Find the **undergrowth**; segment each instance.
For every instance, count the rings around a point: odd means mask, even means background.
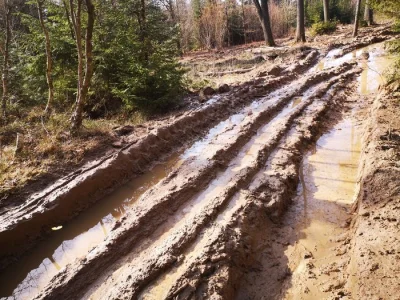
[[[318,22],[313,24],[311,28],[311,34],[314,36],[318,35],[327,34],[331,33],[335,31],[337,27],[337,22],[335,21],[330,21],[328,22]]]
[[[69,128],[70,124],[69,120],[70,116],[69,112],[61,113],[53,113],[47,118],[42,117],[44,111],[34,108],[30,111],[22,112],[20,118],[13,118],[7,125],[0,127],[0,200],[8,197],[9,193],[44,174],[54,172],[58,173],[75,167],[83,162],[88,157],[109,147],[115,139],[113,128],[127,123],[132,124],[140,124],[146,121],[146,116],[138,112],[134,113],[127,118],[113,119],[84,119],[82,130],[76,135],[71,135]]]

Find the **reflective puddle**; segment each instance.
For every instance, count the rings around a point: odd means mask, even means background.
[[[46,286],[51,278],[62,268],[77,258],[83,257],[95,246],[99,243],[104,240],[115,223],[124,213],[126,209],[130,206],[150,187],[156,184],[168,175],[172,169],[177,167],[181,162],[181,157],[182,152],[172,155],[168,161],[164,163],[155,165],[151,170],[129,182],[111,194],[100,201],[90,209],[84,212],[71,222],[63,226],[56,226],[51,236],[43,242],[28,255],[24,257],[0,274],[0,297],[5,297],[13,295],[13,299],[31,299],[36,292]]]
[[[334,261],[333,248],[337,245],[334,240],[346,230],[342,228],[349,216],[347,212],[357,195],[358,189],[357,180],[361,146],[361,125],[350,116],[339,123],[329,132],[321,137],[313,150],[306,156],[300,169],[300,182],[298,196],[294,199],[293,204],[284,218],[284,224],[293,228],[294,235],[298,237],[297,241],[286,248],[285,254],[288,258],[288,267],[292,270],[291,284],[286,293],[284,299],[298,299],[299,293],[304,294],[304,285],[308,286],[307,299],[324,299],[325,295],[320,289],[320,281],[324,281],[324,275],[318,278],[318,282],[314,281],[309,283],[304,281],[304,275],[307,271],[308,260],[304,259],[304,251],[312,253],[313,263],[317,268]]]
[[[300,169],[300,181],[298,194],[283,221],[286,228],[290,227],[297,238],[296,242],[289,245],[285,252],[292,275],[282,298],[287,299],[297,299],[307,291],[306,299],[325,299],[326,295],[323,291],[324,285],[332,279],[326,274],[320,274],[317,280],[308,280],[308,260],[304,259],[304,253],[312,253],[314,267],[325,267],[339,260],[335,253],[334,248],[338,245],[335,239],[346,231],[345,226],[349,216],[349,209],[356,199],[359,187],[357,183],[361,146],[362,122],[358,121],[354,111],[351,115],[342,120],[330,131],[322,136],[313,150],[306,156]],[[329,60],[335,55],[335,51],[316,67],[321,69],[354,59],[359,59],[363,71],[359,78],[359,95],[370,95],[376,93],[380,84],[384,83],[384,72],[393,61],[392,57],[385,55],[384,44],[380,43],[350,53],[337,60]],[[365,55],[361,56],[366,51],[369,55],[368,60]]]

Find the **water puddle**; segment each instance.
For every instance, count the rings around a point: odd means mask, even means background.
[[[340,53],[341,49],[334,49],[329,52],[324,59],[323,59],[314,67],[309,72],[321,71],[325,69],[338,66],[346,62],[350,62],[356,60],[358,61],[363,69],[363,73],[361,75],[361,93],[366,94],[377,90],[377,89],[384,81],[383,73],[390,65],[394,61],[394,57],[387,54],[385,50],[385,42],[374,44],[357,50],[355,50],[335,59],[335,56]]]
[[[84,257],[92,248],[105,239],[111,229],[127,208],[131,205],[149,188],[157,183],[168,175],[172,169],[177,167],[182,161],[180,157],[182,152],[172,155],[167,162],[155,165],[151,170],[127,183],[108,196],[103,199],[90,209],[82,213],[72,222],[55,227],[52,235],[38,246],[28,255],[24,257],[0,274],[0,297],[5,297],[12,294],[15,299],[31,299],[36,292],[45,286],[56,273],[67,264],[77,258]]]
[[[358,195],[359,187],[357,180],[361,148],[362,122],[357,120],[357,109],[354,109],[351,115],[343,119],[330,131],[321,137],[312,151],[306,156],[300,169],[300,181],[298,194],[283,220],[284,225],[295,239],[284,251],[292,274],[282,299],[297,299],[300,294],[307,293],[307,299],[323,299],[327,297],[323,291],[327,285],[332,284],[332,279],[328,274],[322,273],[316,280],[306,275],[309,271],[308,260],[304,259],[305,253],[312,253],[312,267],[325,268],[330,265],[340,265],[341,261],[334,250],[337,245],[336,238],[347,231],[345,224],[349,217],[348,211]],[[358,91],[360,95],[370,95],[376,93],[380,84],[384,83],[383,74],[393,61],[392,57],[385,55],[384,44],[380,43],[350,53],[337,60],[325,60],[323,68],[329,67],[355,58],[359,58],[363,71],[359,78],[359,87]],[[361,59],[362,53],[369,53],[368,60],[364,54]],[[334,51],[331,56],[335,55]]]
[[[300,169],[300,182],[298,196],[294,199],[293,204],[284,218],[283,223],[293,229],[293,234],[298,238],[296,242],[288,246],[285,253],[288,259],[288,266],[292,272],[291,284],[285,295],[284,299],[296,299],[299,294],[305,291],[299,291],[299,286],[308,286],[307,299],[322,299],[326,296],[321,291],[317,284],[309,282],[304,282],[304,275],[307,270],[306,265],[308,261],[304,259],[304,253],[312,253],[314,267],[319,267],[334,261],[333,248],[337,245],[333,239],[345,231],[343,225],[349,216],[347,211],[355,200],[358,190],[357,180],[361,146],[361,125],[351,116],[342,120],[329,132],[321,137],[313,150],[306,156]],[[328,280],[328,275],[322,275],[317,281]]]

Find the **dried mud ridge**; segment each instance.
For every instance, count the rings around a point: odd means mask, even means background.
[[[185,162],[165,179],[145,193],[125,216],[117,223],[104,243],[97,246],[82,260],[77,260],[63,269],[35,299],[70,299],[81,298],[84,293],[93,294],[99,293],[103,299],[136,299],[146,286],[176,264],[185,266],[182,274],[171,288],[167,298],[200,292],[204,295],[228,297],[234,280],[230,274],[233,263],[229,262],[243,247],[242,233],[264,210],[272,215],[279,213],[286,204],[285,200],[296,186],[297,165],[300,160],[301,151],[307,148],[308,142],[315,137],[318,121],[326,110],[335,103],[334,94],[345,88],[348,80],[361,71],[354,63],[345,63],[340,67],[312,74],[296,81],[290,86],[259,100],[260,109],[250,114],[245,114],[238,125],[226,128],[213,150]],[[303,94],[303,101],[293,108],[289,105],[290,101]],[[178,215],[177,221],[170,224],[171,215]],[[146,244],[144,240],[150,236],[154,243]],[[247,159],[243,159],[250,150],[253,154]],[[119,274],[118,279],[112,278],[114,272]],[[184,214],[192,206],[196,208]],[[157,233],[159,227],[164,229]],[[220,188],[214,189],[220,183]]]
[[[218,96],[196,110],[187,112],[161,124],[144,137],[125,147],[115,154],[94,162],[87,166],[61,179],[51,186],[40,193],[32,195],[23,205],[12,207],[0,213],[0,240],[2,244],[8,246],[0,248],[0,270],[30,248],[38,238],[42,238],[52,227],[67,221],[83,210],[87,208],[119,186],[150,168],[152,164],[170,153],[179,146],[179,141],[189,141],[201,135],[223,118],[232,114],[245,104],[292,81],[300,74],[304,72],[316,62],[318,57],[318,51],[313,50],[308,53],[305,59],[292,66],[283,69],[280,76],[273,78],[269,77],[245,84],[224,95]]]

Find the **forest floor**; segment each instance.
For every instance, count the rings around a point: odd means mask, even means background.
[[[208,85],[215,89],[186,98],[183,107],[167,116],[138,124],[88,125],[83,134],[72,141],[60,131],[58,141],[70,149],[70,156],[45,156],[35,163],[45,171],[27,175],[28,180],[15,184],[15,188],[3,189],[0,210],[0,296],[12,299],[400,299],[400,236],[398,211],[400,207],[400,144],[399,97],[379,88],[384,81],[383,72],[394,60],[385,52],[384,41],[399,37],[386,26],[363,28],[358,39],[351,38],[351,28],[344,26],[332,35],[318,37],[305,45],[292,45],[290,40],[281,40],[278,49],[255,44],[211,52],[188,55],[181,60],[191,70],[189,76],[201,86]],[[24,133],[22,148],[13,161],[13,174],[1,180],[6,183],[33,164],[17,157],[30,149]],[[12,157],[15,150],[9,144],[2,157]]]

